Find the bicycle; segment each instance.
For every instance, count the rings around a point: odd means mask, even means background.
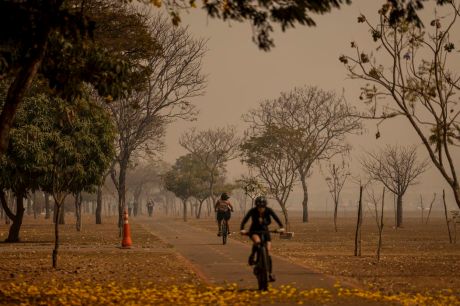
[[[261,241],[257,248],[255,256],[256,256],[256,260],[253,271],[256,276],[258,283],[258,289],[264,291],[268,290],[269,275],[271,262],[268,254],[267,243],[266,239],[264,234],[271,233],[280,233],[280,230],[270,230],[268,231],[260,231],[250,233],[252,234],[259,234]],[[245,235],[249,235],[249,233],[245,233]]]
[[[221,233],[223,245],[225,245],[227,243],[228,231],[228,227],[227,220],[223,219],[221,223]]]

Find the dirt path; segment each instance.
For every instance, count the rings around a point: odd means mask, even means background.
[[[228,283],[236,283],[240,288],[247,289],[254,289],[256,286],[256,280],[252,272],[252,268],[247,264],[247,258],[250,251],[250,246],[229,238],[227,245],[222,245],[222,240],[213,233],[202,229],[191,226],[182,221],[177,221],[169,219],[161,219],[147,220],[137,220],[143,227],[173,246],[177,251],[191,263],[195,271],[208,282],[212,284],[222,285]],[[273,284],[275,288],[285,284],[294,285],[300,289],[324,288],[329,289],[333,287],[335,280],[323,274],[318,273],[287,261],[275,255],[273,259],[274,271],[278,281]]]

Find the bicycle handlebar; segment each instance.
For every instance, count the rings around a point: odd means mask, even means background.
[[[274,233],[279,234],[283,232],[278,229],[274,230],[268,230],[256,231],[252,231],[251,234],[259,234]],[[244,233],[241,234],[244,235],[249,235],[249,231],[248,231]]]

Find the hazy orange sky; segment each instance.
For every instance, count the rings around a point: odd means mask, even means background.
[[[299,26],[284,33],[276,27],[275,41],[276,47],[270,52],[261,52],[251,40],[251,29],[249,23],[228,23],[208,18],[199,10],[193,10],[188,14],[182,14],[183,25],[188,25],[191,33],[195,36],[209,39],[207,54],[204,59],[203,71],[208,77],[208,84],[205,95],[193,100],[200,110],[198,120],[194,122],[178,122],[171,125],[167,133],[164,159],[172,163],[185,152],[178,144],[178,137],[187,129],[194,126],[204,129],[231,124],[237,126],[241,133],[246,128],[240,117],[250,109],[256,107],[262,99],[277,97],[281,91],[288,91],[296,86],[307,85],[315,85],[326,90],[344,91],[349,103],[359,106],[359,89],[362,84],[358,81],[348,79],[345,69],[338,59],[341,54],[353,54],[349,42],[354,41],[369,51],[376,46],[372,43],[366,26],[357,23],[357,18],[361,13],[371,20],[377,20],[377,11],[384,0],[354,0],[351,5],[323,16],[314,16],[317,26],[312,28]],[[376,150],[385,144],[418,145],[422,144],[405,120],[397,119],[383,124],[380,128],[382,138],[375,140],[376,125],[372,122],[366,124],[367,130],[363,135],[350,137],[349,141],[353,145],[352,158],[354,175],[360,173],[357,156],[362,156],[362,152]],[[420,185],[409,188],[406,201],[418,201],[420,192],[428,202],[434,192],[440,193],[445,187],[449,198],[451,193],[434,167],[422,176]],[[323,176],[316,164],[309,182],[312,208],[321,208],[329,197]],[[344,202],[356,201],[358,187],[349,181],[344,188]],[[236,178],[247,170],[238,161],[230,162],[229,173],[230,178]],[[290,199],[290,209],[300,209],[300,193],[298,187]],[[422,15],[433,16],[433,8],[426,8]],[[420,145],[420,158],[426,158],[427,155]],[[458,150],[455,155],[456,161],[460,166],[460,155]],[[459,35],[454,40],[455,45],[460,47]],[[456,24],[456,33],[458,34],[460,22]],[[453,69],[460,72],[460,66]]]

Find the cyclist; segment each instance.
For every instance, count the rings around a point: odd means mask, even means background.
[[[228,221],[231,217],[231,212],[233,212],[233,207],[229,201],[228,202],[229,197],[227,193],[223,192],[225,193],[222,193],[220,199],[216,202],[215,206],[215,210],[217,214],[218,228],[218,236],[222,236],[221,229],[221,223],[224,218],[227,223],[227,234],[230,234],[230,231]]]
[[[267,243],[267,251],[269,252],[271,248],[271,239],[270,234],[268,231],[268,227],[271,223],[271,217],[275,220],[280,227],[279,231],[284,232],[283,224],[279,218],[273,210],[267,206],[267,200],[264,196],[260,196],[255,199],[255,207],[249,210],[241,222],[240,231],[242,235],[247,234],[253,242],[252,252],[251,253],[248,260],[249,265],[255,265],[255,254],[261,242],[261,238],[260,235],[264,235],[264,239]],[[269,256],[269,280],[272,282],[276,280],[272,272],[272,262],[270,254]],[[250,218],[252,222],[249,231],[244,230],[244,226]],[[259,233],[264,232],[266,233]]]

